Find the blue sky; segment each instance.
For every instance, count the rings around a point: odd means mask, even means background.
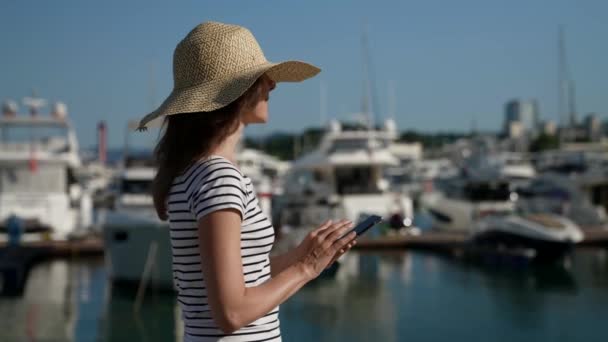
[[[538,98],[543,119],[557,119],[557,32],[559,23],[565,26],[570,69],[577,85],[577,105],[580,113],[597,112],[604,117],[608,112],[608,24],[608,1],[523,0],[395,1],[158,1],[53,1],[3,0],[0,4],[0,43],[0,98],[20,99],[30,94],[33,87],[42,98],[66,101],[83,147],[94,144],[96,122],[106,120],[109,126],[111,147],[122,146],[126,120],[138,118],[158,105],[172,89],[172,53],[177,42],[198,23],[208,20],[239,24],[248,27],[256,36],[269,60],[300,59],[314,63],[324,70],[319,76],[300,84],[280,84],[271,97],[269,125],[247,128],[247,134],[265,134],[276,130],[298,131],[305,127],[320,124],[320,82],[327,84],[327,111],[330,117],[343,119],[360,110],[363,78],[362,69],[361,34],[366,21],[380,115],[386,115],[388,108],[388,83],[395,85],[397,122],[400,128],[426,131],[469,130],[474,118],[479,129],[498,130],[502,122],[504,102],[512,98]]]

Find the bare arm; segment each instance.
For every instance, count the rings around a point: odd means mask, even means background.
[[[202,270],[206,283],[209,303],[212,316],[220,328],[227,333],[233,332],[263,316],[282,303],[309,281],[313,279],[333,260],[334,256],[354,238],[336,241],[340,234],[346,230],[348,224],[327,224],[319,228],[316,247],[305,255],[301,261],[297,261],[286,267],[278,274],[259,286],[246,288],[244,279],[240,249],[240,234],[241,218],[238,212],[231,209],[215,211],[201,218],[198,224]]]
[[[271,276],[274,277],[295,263],[303,257],[300,249],[296,247],[291,249],[284,253],[270,257],[271,271]]]

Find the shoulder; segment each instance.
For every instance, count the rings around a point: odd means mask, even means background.
[[[211,212],[226,208],[233,208],[238,209],[241,213],[244,212],[247,194],[245,178],[237,167],[225,158],[219,157],[220,158],[206,160],[198,166],[200,175],[195,176],[191,186],[190,204],[198,219],[199,218]]]
[[[201,179],[207,181],[223,177],[227,177],[237,179],[240,181],[244,181],[244,177],[240,170],[232,163],[224,158],[220,157],[212,162],[208,161],[203,164],[203,167],[205,167],[205,175]]]
[[[174,185],[198,189],[205,185],[221,179],[231,179],[244,183],[244,176],[236,166],[226,158],[218,156],[212,156],[196,162],[191,166],[181,175],[175,179]]]

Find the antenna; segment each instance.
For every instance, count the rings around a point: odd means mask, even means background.
[[[396,120],[396,103],[395,86],[395,82],[391,79],[388,83],[388,102],[389,108],[388,115],[389,113],[389,118],[393,120]]]
[[[573,80],[569,80],[568,85],[569,85],[568,89],[569,109],[569,123],[571,127],[576,127],[577,123],[576,110],[576,101],[575,88],[575,84]]]
[[[365,22],[363,25],[362,40],[362,49],[363,65],[362,63],[363,71],[363,80],[362,109],[362,113],[367,121],[368,130],[371,130],[374,121],[372,117],[373,113],[371,109],[371,82],[369,78],[370,74],[369,69],[368,49],[367,36],[367,25]]]
[[[40,108],[44,107],[46,105],[47,101],[43,99],[37,97],[35,90],[32,90],[32,96],[23,98],[23,104],[30,109],[30,113],[33,117],[34,116],[38,114]]]
[[[558,110],[560,121],[562,122],[562,126],[569,125],[570,128],[574,128],[577,122],[576,117],[575,94],[575,85],[570,73],[567,58],[565,40],[564,29],[563,25],[560,24],[558,34]]]
[[[477,120],[475,114],[472,118],[471,125],[471,136],[476,136],[477,134]]]

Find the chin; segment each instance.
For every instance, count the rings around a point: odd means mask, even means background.
[[[268,122],[268,116],[263,116],[265,117],[257,117],[256,116],[255,121],[254,123],[259,124],[264,124]]]

